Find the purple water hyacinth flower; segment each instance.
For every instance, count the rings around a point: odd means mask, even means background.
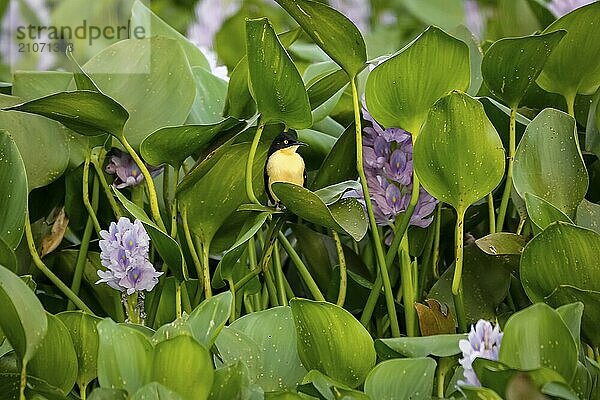
[[[559,18],[567,14],[576,9],[591,3],[596,0],[552,0],[547,6],[547,7],[555,17]]]
[[[157,272],[148,260],[149,247],[150,239],[141,222],[137,219],[132,223],[127,217],[121,217],[117,223],[113,222],[109,225],[109,230],[102,230],[100,234],[102,238],[99,243],[101,251],[100,257],[102,265],[108,270],[96,272],[101,279],[95,283],[106,283],[112,288],[125,292],[129,295],[137,291],[151,291],[158,282],[158,277],[164,273]]]
[[[377,225],[391,225],[398,215],[405,212],[410,202],[412,190],[413,169],[412,150],[412,139],[409,133],[399,128],[393,128],[383,129],[363,107],[363,118],[371,124],[364,128],[363,153],[365,173]],[[420,196],[409,224],[425,228],[430,225],[433,219],[433,212],[438,202],[420,186]],[[364,198],[362,190],[347,193],[347,197],[356,197],[364,205]]]
[[[117,174],[113,184],[117,189],[122,189],[126,187],[135,186],[141,183],[145,179],[138,165],[134,161],[132,157],[127,153],[115,148],[111,150],[111,155],[105,171],[110,174]],[[152,176],[154,177],[161,173],[163,168],[156,168],[150,165],[146,165]]]
[[[460,340],[459,346],[464,356],[458,362],[463,366],[465,381],[458,381],[459,385],[482,386],[472,366],[473,361],[477,358],[482,358],[490,360],[497,361],[499,356],[499,352],[503,336],[499,329],[499,325],[494,326],[488,321],[481,319],[472,327],[467,339]]]

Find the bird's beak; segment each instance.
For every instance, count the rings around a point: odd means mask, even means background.
[[[293,144],[295,145],[302,146],[306,146],[306,147],[310,146],[306,143],[298,141],[297,141]]]

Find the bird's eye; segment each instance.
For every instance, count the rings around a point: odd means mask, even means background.
[[[289,142],[288,140],[284,140],[284,144],[286,145],[290,143]]]

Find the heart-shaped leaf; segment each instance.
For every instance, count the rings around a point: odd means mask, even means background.
[[[569,330],[558,313],[554,309],[543,303],[536,303],[526,309],[513,314],[508,320],[504,328],[504,334],[499,355],[499,361],[513,368],[529,370],[546,367],[556,371],[562,375],[568,383],[574,375],[577,363],[577,346]]]
[[[506,232],[499,232],[497,233],[491,234],[476,240],[475,243],[483,252],[489,255],[520,255],[527,242],[527,237]]]
[[[584,163],[574,137],[574,120],[563,112],[553,109],[545,109],[536,116],[527,127],[515,154],[513,178],[515,187],[520,196],[524,198],[526,191],[544,199],[571,218],[574,218],[576,209],[583,199],[588,187],[588,178]]]
[[[0,328],[23,363],[27,364],[41,345],[48,329],[48,324],[46,314],[40,302],[36,296],[19,277],[4,267],[0,265],[0,303],[4,305],[0,310]]]
[[[548,296],[544,299],[547,303],[553,306],[563,305],[559,308],[565,307],[570,304],[579,304],[583,303],[583,315],[581,318],[581,326],[585,337],[594,345],[600,344],[600,334],[597,328],[597,322],[600,317],[600,291],[589,290],[585,290],[569,285],[560,285]],[[580,337],[574,334],[575,341]],[[572,318],[573,312],[568,316]],[[566,323],[568,321],[563,317]],[[570,328],[572,332],[575,330]],[[577,334],[580,332],[577,329]]]
[[[227,291],[205,300],[191,313],[187,321],[193,336],[196,340],[207,348],[211,348],[220,332],[230,316],[233,298],[231,292]]]
[[[577,209],[577,213],[576,218],[577,225],[593,230],[600,234],[600,205],[595,203],[590,202],[585,199],[580,203]]]
[[[575,10],[567,14],[553,23],[545,29],[544,33],[565,29],[567,33],[549,57],[537,82],[544,90],[561,94],[567,98],[574,98],[577,93],[584,94],[591,94],[596,91],[600,84],[600,65],[594,62],[578,64],[574,69],[574,59],[593,59],[600,51],[600,4],[593,2],[593,3]]]
[[[334,379],[354,388],[361,384],[370,370],[375,365],[376,355],[372,339],[367,330],[347,311],[331,303],[313,301],[302,299],[291,299],[290,304],[296,329],[299,356],[307,370],[315,369]]]
[[[157,382],[152,382],[140,388],[130,399],[133,400],[187,400],[181,396],[176,392],[162,385]]]
[[[467,334],[444,334],[440,335],[417,337],[406,337],[383,339],[377,339],[375,342],[375,347],[379,356],[385,359],[392,358],[408,357],[409,358],[414,357],[418,358],[432,355],[438,357],[449,357],[460,353],[459,341],[467,338]]]
[[[322,49],[353,78],[363,69],[366,63],[366,48],[363,37],[358,29],[349,19],[339,12],[325,4],[316,1],[306,0],[276,0],[296,21],[312,39]]]
[[[101,319],[90,315],[80,311],[67,311],[56,315],[63,323],[70,333],[77,356],[78,366],[77,383],[79,387],[84,387],[97,377],[97,365],[99,338],[98,337],[97,325]]]
[[[345,233],[353,237],[356,241],[360,241],[366,233],[368,225],[363,208],[357,200],[350,198],[341,200],[329,206],[326,205],[317,194],[300,186],[289,183],[281,182],[275,182],[272,186],[272,190],[285,206],[293,213],[311,222],[334,230],[340,233]]]
[[[542,198],[530,193],[526,192],[524,196],[528,214],[533,224],[541,231],[551,224],[558,221],[569,223],[572,223],[571,219],[563,212],[555,207],[550,203]]]
[[[216,124],[223,121],[223,112],[227,90],[228,82],[217,76],[213,75],[210,71],[200,67],[193,67],[192,72],[196,87],[196,96],[186,123],[195,124]]]
[[[418,303],[414,304],[418,317],[421,335],[425,336],[429,336],[441,334],[452,334],[456,332],[455,321],[448,307],[444,305],[444,306],[438,301],[434,299],[425,299],[426,304]]]
[[[460,213],[464,213],[466,208],[492,191],[503,179],[505,162],[503,145],[494,127],[485,114],[482,104],[466,94],[454,91],[437,101],[430,111],[418,137],[415,142],[413,155],[415,171],[425,189],[436,198],[451,205]]]
[[[128,199],[118,190],[113,187],[113,191],[123,206],[135,219],[139,219],[142,223],[151,239],[154,246],[165,262],[170,268],[180,282],[188,279],[187,270],[184,265],[184,258],[180,247],[178,243],[166,233],[161,230],[146,214],[144,210]]]
[[[384,361],[376,366],[368,375],[365,382],[365,393],[372,399],[419,399],[426,400],[430,399],[433,388],[436,366],[436,362],[430,358],[408,358],[406,359],[396,359]]]
[[[17,259],[15,253],[11,247],[0,237],[0,265],[4,266],[13,272],[17,270]]]
[[[368,77],[365,92],[367,106],[372,116],[385,127],[400,127],[417,136],[429,110],[438,99],[452,90],[468,90],[470,80],[469,48],[465,43],[453,37],[436,27],[430,27],[412,42],[393,56],[373,69]]]
[[[28,197],[27,178],[25,167],[18,148],[10,135],[5,131],[0,130],[0,168],[3,172],[0,176],[0,185],[3,189],[0,193],[0,238],[11,250],[16,248],[21,240],[23,233],[23,229],[27,206]]]
[[[274,31],[267,18],[246,21],[247,49],[249,76],[251,91],[261,115],[261,123],[284,123],[288,128],[301,129],[309,127],[312,122],[312,116],[307,94],[301,76]]]
[[[140,146],[141,153],[145,161],[153,165],[159,165],[166,163],[177,168],[191,155],[206,148],[216,138],[225,131],[230,130],[237,132],[242,126],[241,122],[233,118],[229,118],[223,121],[214,124],[198,125],[184,125],[162,128],[152,133],[144,139]]]
[[[245,55],[240,60],[231,73],[226,95],[223,115],[233,117],[239,119],[247,119],[253,116],[256,111],[256,105],[249,88],[248,63],[248,59]]]
[[[356,179],[357,175],[355,158],[356,152],[355,128],[353,124],[347,128],[337,140],[320,167],[317,175],[311,186],[312,190],[316,190],[333,184],[347,180]]]
[[[486,52],[482,62],[482,73],[486,84],[490,91],[511,108],[516,108],[529,88],[535,81],[541,72],[544,65],[551,53],[567,32],[562,29],[545,34],[514,38],[505,38],[497,41],[490,46]]]

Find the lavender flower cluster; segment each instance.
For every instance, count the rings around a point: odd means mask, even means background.
[[[471,327],[471,330],[468,336],[468,340],[460,340],[459,345],[464,357],[458,361],[463,366],[465,381],[457,382],[462,385],[481,386],[479,379],[477,377],[472,365],[473,361],[477,358],[482,358],[490,360],[497,361],[499,357],[499,351],[503,337],[503,333],[499,331],[499,325],[493,326],[489,321],[483,320],[479,320],[476,325]]]
[[[411,198],[413,174],[412,149],[412,139],[409,133],[399,128],[393,128],[383,129],[364,108],[363,116],[372,126],[364,128],[363,148],[364,168],[371,199],[376,220],[379,225],[388,225],[394,222],[397,216],[406,211]],[[430,225],[433,219],[433,212],[438,201],[420,186],[419,198],[409,224],[424,228]],[[357,197],[365,199],[363,193],[358,190]]]
[[[104,230],[100,232],[102,239],[99,243],[101,251],[101,264],[108,269],[104,271],[96,271],[100,279],[96,284],[107,283],[110,287],[130,295],[137,291],[151,291],[158,282],[158,278],[164,272],[157,272],[148,258],[150,239],[141,222],[136,219],[133,224],[127,217],[121,217],[117,223],[112,222],[108,231]]]
[[[126,187],[133,187],[143,182],[144,177],[140,169],[131,156],[127,153],[115,148],[111,150],[109,161],[105,169],[106,172],[112,175],[116,175],[113,185],[118,189],[122,189]],[[146,164],[146,166],[154,178],[156,176],[162,172],[162,168],[157,168]]]

